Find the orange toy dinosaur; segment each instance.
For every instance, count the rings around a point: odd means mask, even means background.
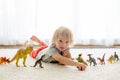
[[[8,57],[8,59],[5,57],[0,57],[0,64],[4,64],[3,63],[5,64],[10,62],[9,59]]]

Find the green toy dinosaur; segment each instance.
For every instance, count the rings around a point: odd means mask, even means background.
[[[19,67],[18,63],[19,59],[23,59],[23,63],[24,67],[26,67],[26,63],[25,65],[26,61],[27,55],[30,54],[33,49],[33,46],[29,45],[25,48],[27,49],[19,49],[16,54],[10,61],[10,63],[14,61],[15,59],[16,61],[16,67]]]
[[[88,65],[87,62],[86,63],[82,57],[82,53],[78,55],[78,58],[76,58],[77,61],[86,65]]]

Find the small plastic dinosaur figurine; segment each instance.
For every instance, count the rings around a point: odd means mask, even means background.
[[[43,55],[40,59],[36,60],[35,64],[33,64],[35,65],[31,67],[36,67],[38,63],[39,65],[39,67],[43,68],[41,61],[42,63],[42,58],[46,55]]]
[[[107,61],[110,63],[116,62],[115,61],[115,59],[113,55],[111,55]]]
[[[30,54],[33,49],[33,46],[29,45],[25,48],[27,49],[19,49],[16,54],[10,61],[10,63],[14,61],[15,59],[16,61],[16,67],[19,67],[18,63],[19,59],[23,59],[23,63],[24,67],[26,67],[26,63],[25,65],[26,61],[27,55]]]
[[[9,57],[8,59],[5,57],[0,57],[0,64],[2,64],[5,63],[3,64],[9,63]]]
[[[105,52],[102,58],[98,57],[97,59],[99,60],[101,65],[104,64],[105,64],[105,59],[104,61],[105,57]]]
[[[95,58],[91,57],[92,54],[88,54],[87,56],[89,56],[89,61],[88,62],[90,63],[90,67],[93,62],[93,66],[97,65]]]
[[[78,58],[76,58],[77,61],[86,65],[88,65],[84,60],[82,57],[82,53],[78,55]]]
[[[118,53],[117,55],[115,51],[114,54],[115,61],[118,61],[119,60]]]

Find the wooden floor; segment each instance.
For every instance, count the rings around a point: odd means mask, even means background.
[[[120,44],[115,44],[108,46],[103,45],[99,45],[87,44],[88,45],[82,44],[75,44],[71,47],[74,48],[120,48]],[[0,49],[12,48],[13,49],[20,48],[24,46],[22,44],[10,45],[6,45],[0,44]],[[34,45],[34,48],[38,48],[40,46],[38,45]]]

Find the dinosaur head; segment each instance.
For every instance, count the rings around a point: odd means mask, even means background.
[[[82,56],[82,53],[81,53],[77,56]]]
[[[97,60],[101,60],[100,56],[99,58],[98,56]]]

